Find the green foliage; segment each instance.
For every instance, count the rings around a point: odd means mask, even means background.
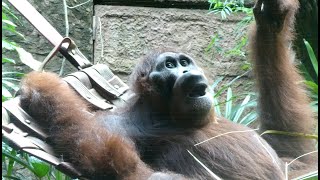
[[[234,12],[243,12],[247,14],[252,14],[252,8],[246,8],[244,5],[244,0],[227,0],[223,1],[219,0],[208,0],[208,1],[210,4],[209,8],[210,12],[208,13],[212,13],[216,14],[220,13],[222,19],[225,19]]]
[[[256,120],[257,118],[257,114],[255,109],[254,109],[257,105],[256,94],[254,93],[250,93],[244,94],[245,96],[246,97],[234,95],[232,92],[231,85],[242,76],[238,76],[227,84],[218,89],[216,89],[217,85],[223,80],[223,77],[218,78],[211,87],[214,95],[213,99],[214,107],[215,112],[217,116],[222,116],[234,122],[246,125],[246,126],[250,124]],[[233,101],[242,98],[242,102],[238,104],[234,104]],[[220,100],[225,98],[221,97],[226,91],[226,96],[225,100]],[[224,104],[224,112],[222,109]]]
[[[318,81],[314,81],[311,77],[309,72],[306,69],[303,64],[301,64],[301,68],[305,78],[305,80],[304,82],[308,88],[310,92],[310,96],[312,100],[311,105],[314,111],[317,112],[318,112]],[[311,61],[313,66],[313,69],[317,76],[318,78],[318,62],[314,52],[310,44],[304,39],[303,41],[304,41],[306,47]]]
[[[2,142],[2,164],[4,164],[7,171],[7,175],[6,173],[5,176],[10,177],[16,177],[14,176],[13,175],[13,170],[15,165],[18,164],[23,167],[26,168],[35,174],[41,174],[41,172],[33,167],[32,165],[32,161],[29,160],[29,156],[25,154],[20,154],[18,153],[6,144],[7,143]],[[18,178],[17,176],[16,178]],[[7,161],[9,162],[6,162]]]
[[[318,135],[316,134],[308,134],[304,133],[292,132],[285,131],[273,130],[267,130],[265,131],[261,134],[259,135],[261,136],[265,134],[275,134],[280,135],[293,136],[300,137],[308,139],[314,139],[318,141]]]
[[[235,56],[240,57],[247,59],[247,54],[244,50],[246,46],[248,43],[248,38],[246,34],[244,34],[240,35],[239,39],[236,39],[236,44],[233,48],[229,49],[224,49],[226,48],[221,47],[220,42],[224,39],[218,34],[216,34],[211,37],[211,40],[209,44],[205,50],[206,53],[209,53],[209,51],[217,52],[219,55],[227,57],[231,56]]]
[[[315,54],[310,44],[304,39],[303,40],[306,46],[309,56],[313,66],[315,73],[316,71],[317,77],[318,75],[318,62],[316,58]]]
[[[37,179],[43,179],[41,178],[60,180],[71,180],[71,178],[63,174],[47,163],[40,160],[36,158],[25,153],[20,153],[9,146],[6,143],[2,142],[2,166],[5,173],[1,176],[4,178],[11,179],[23,179],[27,178],[24,175],[17,172],[17,169],[24,169],[33,173]]]
[[[243,64],[241,67],[242,70],[247,71],[251,69],[251,65],[252,64],[247,61],[248,57],[247,50],[246,52],[246,47],[248,44],[248,37],[246,33],[244,33],[247,27],[243,24],[238,23],[236,30],[234,30],[235,35],[233,35],[235,39],[236,45],[230,49],[223,48],[220,44],[223,39],[219,33],[213,35],[209,44],[205,50],[206,53],[212,52],[213,54],[217,53],[221,56],[226,57],[231,57],[229,56],[235,57],[239,57],[242,59],[244,59]]]
[[[219,44],[221,40],[220,35],[216,34],[212,37],[210,42],[208,46],[205,51],[207,53],[211,50],[218,53],[222,56],[233,56],[240,57],[247,60],[247,54],[245,48],[248,43],[248,38],[247,29],[249,25],[254,19],[253,12],[253,8],[248,8],[244,6],[244,0],[224,0],[226,1],[218,0],[207,0],[210,4],[209,13],[213,13],[216,14],[220,13],[221,17],[224,21],[227,17],[233,13],[241,12],[245,14],[241,21],[237,23],[237,25],[233,33],[236,44],[232,49],[226,49],[222,48]],[[245,61],[241,68],[246,71],[251,69],[251,64],[247,61]]]
[[[294,179],[291,180],[318,180],[318,171],[314,171],[309,173],[308,173],[298,177]]]
[[[9,59],[11,58],[6,57],[4,52],[8,51],[12,51],[16,49],[18,46],[13,42],[7,39],[4,35],[6,33],[13,33],[18,35],[23,38],[24,38],[22,34],[16,31],[16,25],[12,22],[11,18],[17,20],[17,17],[13,14],[8,6],[5,2],[2,2],[2,31],[3,29],[2,38],[2,50],[3,54],[2,59],[2,64],[7,63],[11,64],[15,64],[17,62],[13,59]],[[7,100],[13,97],[13,93],[18,90],[17,83],[19,80],[18,78],[22,76],[23,74],[16,72],[2,72],[2,101],[3,101]]]
[[[226,50],[226,55],[228,56],[232,55],[237,56],[246,57],[246,55],[244,51],[242,49],[246,46],[248,41],[248,37],[247,36],[243,36],[243,38],[242,36],[238,42],[237,40],[237,43],[235,47],[227,51]]]
[[[67,180],[71,178],[63,174],[47,163],[25,153],[21,153],[13,149],[6,144],[3,139],[2,144],[2,166],[3,170],[2,179],[23,179],[27,178],[22,174],[18,172],[24,172],[29,171],[34,174],[35,178],[40,179],[47,178],[45,179]],[[19,22],[18,18],[14,15],[8,5],[4,2],[2,2],[2,56],[2,64],[15,65],[17,60],[6,57],[6,52],[11,51],[17,52],[18,51],[25,51],[24,49],[19,47],[16,43],[7,38],[5,34],[13,34],[17,35],[22,38],[25,38],[22,34],[16,31],[17,25],[12,21]],[[15,92],[19,90],[18,84],[21,78],[24,74],[19,72],[13,71],[2,71],[2,102],[13,98]],[[20,58],[22,53],[19,53]]]
[[[210,43],[209,44],[205,50],[206,53],[207,51],[207,53],[212,50],[216,51],[214,52],[222,53],[224,51],[220,45],[219,44],[221,38],[220,38],[219,34],[216,34],[212,36],[211,39]]]

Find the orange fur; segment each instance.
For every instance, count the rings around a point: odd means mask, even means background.
[[[202,127],[194,128],[159,127],[159,129],[152,127],[152,115],[162,117],[167,110],[166,102],[158,103],[162,98],[155,95],[154,90],[147,78],[156,62],[155,58],[163,51],[159,51],[146,58],[134,71],[132,77],[133,84],[131,89],[137,92],[138,100],[129,105],[128,109],[122,109],[113,114],[106,112],[93,115],[89,113],[88,105],[55,74],[34,72],[28,74],[22,82],[21,105],[50,135],[49,139],[58,155],[62,154],[66,159],[78,167],[85,177],[92,179],[104,179],[108,178],[132,180],[141,179],[183,179],[187,178],[204,179],[212,177],[186,152],[187,148],[215,173],[226,179],[284,179],[284,163],[315,149],[315,142],[306,138],[267,134],[259,139],[256,132],[230,134],[195,147],[193,145],[201,141],[232,131],[245,131],[250,129],[220,118],[216,119],[213,112],[208,115],[209,122]],[[259,94],[259,113],[262,131],[271,129],[284,131],[310,133],[313,126],[313,114],[309,105],[309,100],[301,84],[296,84],[302,80],[291,60],[293,52],[287,47],[293,37],[292,28],[294,20],[294,15],[298,8],[298,0],[258,0],[254,10],[256,21],[251,30],[250,45]],[[318,156],[314,155],[303,158],[293,164],[289,173],[289,177],[295,177],[316,168]],[[151,110],[152,105],[159,110],[155,112]],[[260,11],[263,6],[265,11]]]
[[[103,174],[92,174],[99,172],[107,172],[120,174],[125,177],[130,175],[134,172],[139,174],[142,172],[136,172],[138,164],[143,164],[135,150],[134,146],[126,142],[122,137],[110,134],[102,128],[101,124],[93,119],[95,117],[86,112],[88,109],[86,103],[63,81],[55,74],[51,73],[44,73],[32,72],[25,77],[22,83],[23,98],[21,102],[25,102],[24,99],[28,99],[30,104],[21,104],[27,111],[35,113],[31,114],[45,128],[50,128],[49,132],[53,139],[54,143],[59,144],[58,146],[54,146],[56,151],[64,154],[72,162],[84,173],[84,176],[103,176]],[[149,176],[152,171],[144,167],[142,174],[148,172]],[[37,107],[31,104],[39,100]],[[48,106],[56,111],[47,111]],[[60,126],[63,126],[64,130],[62,131],[59,130]],[[27,109],[29,108],[37,108],[37,110]]]

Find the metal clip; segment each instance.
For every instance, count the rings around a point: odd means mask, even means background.
[[[92,66],[92,64],[81,52],[78,48],[74,41],[68,37],[64,38],[67,39],[69,39],[69,42],[65,43],[62,44],[60,49],[59,50],[60,53],[66,57],[66,59],[68,59],[71,64],[72,64],[79,70]]]

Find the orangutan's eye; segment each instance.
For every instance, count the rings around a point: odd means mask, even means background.
[[[166,61],[165,66],[168,68],[175,68],[176,67],[174,63],[170,61]]]
[[[180,59],[180,64],[183,66],[188,66],[189,65],[189,61],[184,59],[182,59],[181,61]]]

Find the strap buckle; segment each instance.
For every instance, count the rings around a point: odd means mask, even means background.
[[[39,71],[43,71],[46,65],[54,56],[59,51],[64,57],[68,59],[69,62],[79,70],[92,66],[92,64],[81,52],[78,48],[74,41],[68,37],[64,37],[61,42],[57,45],[52,50],[44,60],[38,69]]]
[[[79,70],[92,66],[92,64],[81,52],[78,48],[74,41],[68,37],[63,38],[69,40],[68,45],[66,44],[65,46],[63,43],[59,51],[64,57],[68,59],[71,64],[72,64]]]

